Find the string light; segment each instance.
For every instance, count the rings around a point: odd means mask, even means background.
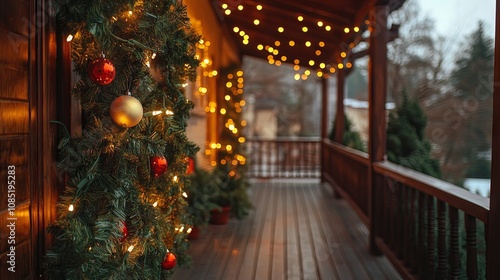
[[[178,182],[178,176],[175,175],[173,178],[173,182],[176,183]]]
[[[157,201],[153,203],[153,207],[157,207],[158,205],[158,201]]]
[[[70,204],[68,210],[68,211],[73,212],[74,210],[74,205],[72,204]]]
[[[281,59],[275,58],[279,53],[279,50],[268,45],[258,44],[257,49],[261,51],[265,49],[272,54],[267,57],[269,64],[273,64],[279,66],[288,59],[286,56],[281,56]],[[321,76],[325,75],[321,69],[325,69],[332,73],[334,73],[336,69],[341,69],[344,67],[352,68],[352,64],[344,64],[340,63],[335,67],[328,66],[323,62],[317,63],[310,59],[309,64],[311,66],[318,65],[317,74]],[[243,44],[249,44],[249,38],[247,34],[238,27],[233,27],[233,31],[240,34],[244,39],[242,40]],[[316,23],[318,27],[323,28],[328,32],[332,30],[332,26],[327,24],[323,20],[318,20]],[[343,28],[344,33],[356,32],[360,32],[360,26],[351,27],[345,26]],[[225,14],[229,15],[231,13],[227,4],[222,4],[222,9],[225,10]],[[302,22],[304,21],[304,16],[298,14],[297,21]],[[317,57],[323,54],[321,50],[315,50],[314,53]],[[304,26],[300,29],[304,32],[308,32],[310,27]],[[260,19],[254,19],[253,21],[254,25],[260,25]],[[311,47],[312,45],[311,41],[305,41],[305,47]],[[285,31],[284,27],[280,26],[276,29],[281,33]],[[292,47],[296,45],[295,41],[291,40],[287,43]],[[321,48],[325,47],[326,43],[320,40],[319,45]],[[281,41],[275,41],[274,45],[278,48],[281,44]],[[260,11],[263,9],[262,5],[256,5],[256,9]],[[213,108],[207,106],[206,111],[215,112]],[[300,69],[297,62],[294,68],[297,72]],[[354,48],[355,44],[352,42],[349,44],[350,48]],[[238,5],[238,10],[243,10],[243,5]],[[345,51],[341,55],[342,59],[346,57]],[[369,24],[369,20],[365,20],[365,24]],[[304,79],[303,74],[300,78]]]
[[[183,192],[182,195],[183,197],[188,198],[188,196],[186,192]]]
[[[128,252],[132,252],[134,248],[134,245],[130,245],[127,250]]]
[[[66,39],[67,42],[71,42],[73,39],[74,38],[72,34],[69,34]]]
[[[192,232],[192,228],[188,228],[186,232],[188,233],[188,234]]]

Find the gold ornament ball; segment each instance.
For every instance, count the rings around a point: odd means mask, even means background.
[[[116,124],[120,126],[129,128],[134,126],[138,124],[141,120],[143,116],[143,108],[139,100],[134,97],[128,95],[124,95],[115,99],[112,103],[110,107],[110,115],[112,119]]]

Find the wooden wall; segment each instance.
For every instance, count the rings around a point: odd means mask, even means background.
[[[45,235],[45,228],[54,216],[55,203],[59,187],[55,168],[57,128],[49,122],[58,118],[56,85],[56,42],[54,22],[48,0],[15,0],[0,2],[0,279],[33,279],[41,276],[40,264],[47,245],[50,241]],[[12,252],[15,252],[15,273],[8,270],[14,263],[10,263]],[[15,197],[15,207],[9,208],[9,194],[11,199]],[[6,226],[15,223],[15,228]]]

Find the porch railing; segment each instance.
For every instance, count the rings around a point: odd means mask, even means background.
[[[247,151],[250,162],[249,169],[247,174],[251,177],[270,178],[320,178],[320,157],[321,145],[320,138],[278,138],[273,140],[251,139],[247,140]]]
[[[325,140],[322,151],[323,157],[322,175],[324,180],[328,181],[341,196],[348,200],[371,228],[375,243],[382,252],[389,257],[395,266],[405,278],[436,279],[484,279],[485,267],[485,235],[488,224],[489,200],[459,187],[406,168],[387,162],[373,163],[372,174],[367,154],[349,149],[341,145]]]

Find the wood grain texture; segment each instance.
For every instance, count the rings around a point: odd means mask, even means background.
[[[233,219],[225,226],[210,225],[202,237],[194,241],[188,253],[193,256],[193,266],[189,268],[179,268],[174,274],[174,279],[311,279],[402,279],[384,256],[372,256],[368,249],[368,229],[345,201],[334,199],[330,186],[321,185],[318,180],[296,180],[254,180],[250,190],[250,196],[255,208],[246,219],[239,221]]]

